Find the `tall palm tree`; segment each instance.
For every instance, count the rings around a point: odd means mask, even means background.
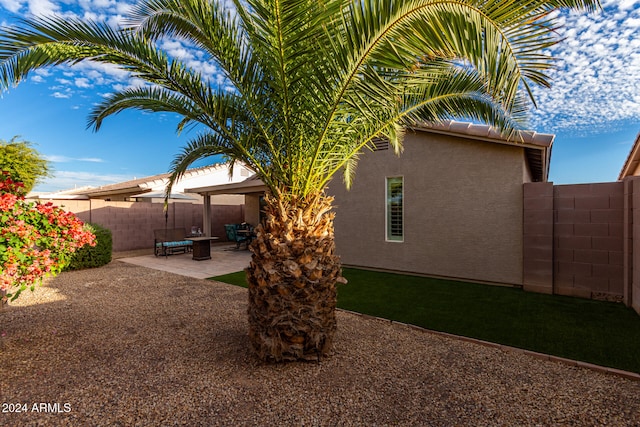
[[[319,358],[330,353],[335,329],[336,283],[344,281],[334,248],[332,200],[324,191],[332,176],[342,170],[346,186],[351,184],[359,154],[379,138],[386,138],[398,153],[402,151],[403,129],[418,122],[460,117],[486,122],[511,135],[521,127],[532,99],[532,85],[550,86],[546,72],[554,63],[545,51],[557,41],[555,10],[565,8],[592,10],[599,5],[595,0],[232,0],[144,0],[134,8],[126,28],[115,29],[101,23],[55,18],[37,18],[0,30],[0,90],[25,78],[30,71],[41,67],[89,60],[116,65],[149,84],[113,93],[90,113],[90,123],[97,130],[106,117],[131,108],[152,112],[167,111],[181,115],[178,130],[195,125],[200,131],[173,161],[170,187],[194,161],[217,153],[252,167],[268,187],[264,220],[258,227],[247,274],[249,285],[249,333],[252,346],[259,358],[276,361]],[[221,70],[232,90],[220,88],[202,73],[161,50],[163,40],[180,39]]]

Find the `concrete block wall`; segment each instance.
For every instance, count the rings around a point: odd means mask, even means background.
[[[636,312],[640,313],[640,177],[630,177],[625,180],[627,196],[629,224],[627,229],[631,230],[631,240],[627,242],[629,249],[628,257],[629,263],[629,270],[626,276],[626,282],[625,295],[627,304],[634,308]]]
[[[554,266],[553,239],[554,225],[553,204],[553,183],[524,183],[523,194],[524,213],[523,222],[523,288],[528,291],[551,294],[553,290],[553,270]]]
[[[635,261],[629,254],[636,240],[630,233],[629,223],[634,217],[628,207],[633,201],[632,185],[624,182],[554,186],[550,183],[524,183],[524,207],[523,288],[529,291],[629,302],[632,265]]]
[[[162,203],[124,202],[96,200],[72,200],[56,203],[66,210],[75,213],[82,221],[100,224],[112,231],[114,252],[152,248],[154,240],[153,229],[165,229],[165,216]],[[203,205],[186,203],[170,203],[168,209],[167,228],[184,228],[188,234],[193,226],[202,228],[203,210]],[[224,223],[242,223],[244,216],[244,210],[242,205],[212,205],[211,225],[212,235],[221,237],[225,241]]]
[[[619,300],[623,299],[624,285],[624,184],[620,182],[571,185],[554,186],[554,293],[580,297]]]

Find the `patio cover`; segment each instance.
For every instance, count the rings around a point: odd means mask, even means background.
[[[204,187],[190,188],[184,189],[185,193],[195,193],[206,196],[229,194],[243,194],[262,193],[267,190],[266,185],[255,175],[245,180],[240,182],[218,185]]]
[[[133,198],[151,198],[164,199],[166,193],[162,192],[146,192],[144,193],[136,194],[128,197]],[[171,193],[168,199],[187,200],[191,200],[196,201],[196,198],[182,193]]]
[[[240,182],[203,187],[185,189],[184,193],[193,193],[200,194],[203,198],[203,231],[205,236],[211,237],[211,196],[216,195],[232,194],[241,195],[263,193],[267,190],[266,185],[255,175],[245,180]]]

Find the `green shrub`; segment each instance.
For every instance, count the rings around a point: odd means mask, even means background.
[[[85,245],[74,253],[69,264],[65,269],[66,271],[100,267],[109,263],[112,258],[112,234],[110,230],[97,224],[85,224],[86,229],[92,232],[96,237],[96,246]]]

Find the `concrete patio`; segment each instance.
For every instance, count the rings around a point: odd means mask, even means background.
[[[152,254],[117,258],[120,261],[127,263],[181,275],[200,279],[204,279],[220,275],[241,271],[249,265],[251,252],[247,250],[232,250],[233,244],[228,243],[215,245],[211,247],[211,260],[193,261],[191,253],[181,254],[177,254],[166,256],[156,256]]]

